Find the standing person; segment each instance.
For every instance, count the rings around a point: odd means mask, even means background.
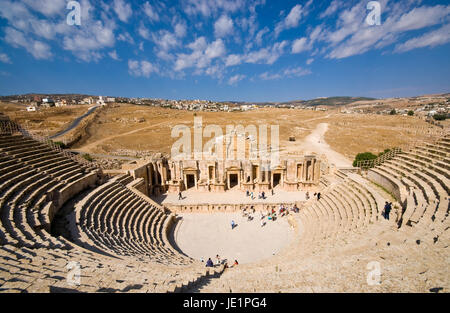
[[[246,191],[246,196],[248,197],[250,194],[249,190]]]
[[[306,200],[309,200],[310,196],[309,197],[309,193],[307,190],[306,195]]]
[[[272,197],[274,195],[274,191],[272,187],[271,191]]]
[[[232,231],[236,225],[233,219],[231,222],[231,225]]]
[[[317,195],[317,200],[320,200],[321,196],[320,191]]]
[[[183,198],[182,199],[182,195],[181,191],[179,191],[178,196],[178,200],[182,200]]]
[[[385,205],[383,211],[382,210],[382,215],[386,220],[386,212],[389,204],[386,200],[385,203]]]
[[[392,208],[392,203],[388,203],[386,202],[387,204],[385,206],[385,216],[384,216],[386,220],[389,220],[389,215]]]
[[[263,190],[262,195],[262,199],[265,199],[265,192]]]
[[[216,264],[219,265],[220,265],[221,260],[220,259],[219,255],[217,253],[216,258]]]
[[[237,260],[235,259],[233,266],[237,266],[239,264]]]

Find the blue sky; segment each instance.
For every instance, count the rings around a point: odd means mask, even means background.
[[[373,10],[366,7],[369,1],[319,0],[293,1],[246,0],[114,1],[79,0],[81,25],[67,25],[67,15],[74,10],[67,9],[67,0],[26,0],[18,1],[0,0],[0,95],[35,92],[40,93],[80,93],[100,95],[178,99],[198,99],[246,101],[283,101],[331,96],[366,96],[380,98],[450,92],[450,6],[447,1],[379,1],[381,12],[381,25],[369,25],[365,19]]]

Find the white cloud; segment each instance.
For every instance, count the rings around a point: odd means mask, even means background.
[[[244,75],[238,74],[233,76],[228,80],[228,84],[230,85],[234,85],[238,83],[238,82],[242,80],[247,76]]]
[[[216,37],[224,37],[233,33],[233,26],[234,24],[232,19],[225,15],[223,15],[215,22],[214,27],[214,32]]]
[[[234,54],[230,54],[226,59],[225,66],[232,66],[240,64],[242,60],[242,57],[240,55]]]
[[[149,30],[145,27],[143,23],[141,22],[139,27],[138,30],[139,35],[145,39],[150,40],[150,34]]]
[[[251,52],[246,55],[245,60],[248,63],[259,63],[272,64],[277,61],[282,54],[283,54],[286,47],[289,43],[289,42],[285,40],[280,42],[275,43],[272,47],[263,48],[259,50]]]
[[[174,28],[175,35],[179,38],[182,38],[186,36],[187,31],[187,27],[185,22],[183,21],[176,23],[176,24]]]
[[[131,16],[133,12],[130,4],[125,2],[124,0],[114,0],[113,4],[113,8],[118,17],[120,21],[125,22],[129,21],[128,20]]]
[[[39,12],[48,17],[56,15],[62,15],[66,13],[66,7],[67,1],[65,0],[38,0],[40,1],[34,0],[23,0],[28,6],[34,10]]]
[[[281,78],[281,75],[279,74],[271,74],[267,72],[265,72],[259,75],[259,77],[260,79],[265,80],[276,80]]]
[[[157,68],[151,63],[147,61],[143,61],[129,60],[128,62],[128,66],[130,75],[138,77],[149,77],[151,73],[158,72]]]
[[[189,48],[195,51],[202,50],[206,49],[207,45],[207,43],[205,37],[202,36],[202,37],[197,38],[196,40],[188,45]]]
[[[193,15],[200,14],[206,17],[209,17],[218,13],[219,12],[227,13],[228,12],[232,13],[242,9],[248,5],[247,1],[239,0],[188,0],[184,2],[184,12],[188,15]]]
[[[302,6],[298,4],[297,5],[293,7],[288,15],[285,20],[285,24],[287,28],[293,28],[298,26],[302,13]]]
[[[414,4],[411,2],[404,2],[400,3],[393,3],[380,26],[370,26],[365,23],[365,19],[360,15],[366,12],[365,6],[361,3],[340,13],[335,31],[324,30],[320,33],[319,40],[327,41],[330,45],[331,50],[326,55],[327,58],[336,59],[344,58],[364,53],[370,50],[383,48],[400,41],[403,35],[408,32],[413,30],[417,30],[436,25],[449,20],[450,10],[450,6],[445,6],[439,5],[431,7],[425,6],[408,9],[408,6]],[[429,33],[433,38],[427,38],[424,36],[412,39],[403,45],[396,44],[395,52],[406,51],[415,47],[428,46],[432,46],[445,42],[445,34],[438,31]]]
[[[327,8],[320,16],[321,19],[325,19],[324,18],[332,15],[337,11],[339,7],[343,6],[343,2],[342,4],[339,0],[333,0],[329,6]]]
[[[429,26],[438,24],[442,22],[442,19],[448,17],[450,14],[450,6],[436,5],[438,6],[430,7],[425,6],[412,9],[411,11],[401,16],[397,22],[396,22],[391,31],[396,32],[400,32],[419,29]]]
[[[114,25],[105,25],[100,21],[96,21],[89,27],[76,32],[72,35],[64,36],[63,43],[63,48],[74,53],[75,56],[86,62],[100,60],[101,54],[97,51],[106,48],[112,48],[115,44],[115,38],[113,30]]]
[[[255,42],[260,46],[262,43],[262,39],[265,34],[269,32],[269,28],[267,26],[262,29],[263,30],[258,31],[258,32],[255,38]]]
[[[278,23],[275,28],[275,35],[276,37],[284,30],[297,27],[301,18],[304,13],[302,6],[300,4],[296,4],[291,10],[284,20]]]
[[[117,61],[120,61],[120,59],[116,51],[116,50],[112,51],[107,54],[113,59]]]
[[[314,61],[314,59],[313,58],[309,58],[306,62],[307,65],[309,65],[313,63]]]
[[[0,53],[0,62],[11,64],[12,63],[8,55],[4,53]]]
[[[284,70],[283,73],[285,76],[290,77],[298,77],[308,75],[312,73],[309,69],[305,69],[301,67],[298,67],[294,68],[289,68]]]
[[[117,39],[120,41],[122,41],[127,42],[131,44],[135,44],[135,42],[131,35],[127,32],[123,33],[122,33],[118,35]]]
[[[221,38],[209,44],[207,44],[205,37],[201,37],[192,42],[187,46],[192,50],[192,54],[178,54],[177,57],[174,68],[175,71],[180,71],[184,69],[192,67],[201,68],[205,68],[209,66],[212,60],[223,56],[226,52],[226,48],[224,43]]]
[[[15,47],[20,47],[24,48],[37,59],[50,59],[53,55],[50,46],[40,41],[26,38],[22,32],[18,31],[8,26],[5,30],[5,36],[4,40],[8,43]]]
[[[312,73],[309,69],[305,69],[301,67],[297,67],[295,68],[287,68],[278,73],[273,73],[265,72],[259,75],[259,78],[263,80],[276,80],[284,78],[288,78],[299,77],[311,74]]]
[[[209,45],[205,51],[205,55],[210,59],[216,58],[221,56],[224,55],[226,50],[223,42],[222,39],[219,39],[215,41],[210,45]]]
[[[401,44],[398,44],[395,49],[396,52],[404,52],[412,50],[412,49],[428,47],[432,47],[448,43],[450,42],[450,23],[438,29],[430,32],[418,37],[413,38]]]
[[[292,53],[300,53],[302,52],[310,49],[310,46],[306,37],[302,37],[294,41],[292,45]]]
[[[146,2],[145,4],[144,2],[143,9],[144,13],[150,18],[150,20],[157,22],[160,20],[159,16],[157,12],[153,6],[148,2]]]
[[[156,34],[152,34],[153,40],[155,44],[165,51],[167,51],[180,45],[180,43],[177,38],[174,34],[166,30],[161,30]]]

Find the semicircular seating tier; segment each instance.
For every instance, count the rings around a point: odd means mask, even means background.
[[[68,155],[45,142],[41,142],[21,133],[15,131],[0,133],[0,291],[33,292],[72,291],[120,291],[159,292],[176,291],[209,275],[202,265],[177,252],[165,237],[173,217],[131,191],[125,185],[132,177],[124,176],[102,183],[102,172],[94,166],[78,162]],[[83,202],[81,214],[83,222],[75,226],[84,233],[82,238],[87,238],[87,242],[71,241],[61,236],[55,237],[50,234],[52,220],[62,206],[70,199],[91,188]],[[80,285],[71,285],[66,281],[71,264],[78,264],[82,278]],[[115,191],[113,196],[106,198],[108,191]]]

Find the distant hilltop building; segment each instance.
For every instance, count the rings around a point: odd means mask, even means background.
[[[46,98],[42,99],[42,106],[47,107],[54,107],[55,105],[55,101],[49,98]]]
[[[105,101],[104,101],[102,96],[99,96],[99,98],[96,102],[97,105],[101,105],[103,106],[105,105]]]
[[[84,98],[81,102],[81,104],[86,104],[90,105],[94,103],[94,101],[92,97],[86,97],[88,98]]]

